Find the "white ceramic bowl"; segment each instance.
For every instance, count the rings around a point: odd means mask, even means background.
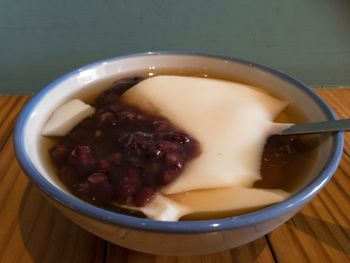
[[[75,97],[83,98],[100,92],[116,80],[146,72],[149,76],[163,72],[182,74],[189,71],[225,76],[255,85],[261,86],[298,106],[310,121],[321,121],[335,118],[334,114],[327,104],[310,89],[298,81],[282,73],[263,66],[232,58],[196,54],[163,52],[157,53],[149,53],[129,55],[101,61],[78,69],[62,77],[50,84],[35,95],[22,111],[16,125],[14,140],[17,157],[23,169],[29,178],[60,211],[82,227],[102,238],[121,246],[148,253],[167,255],[188,255],[213,253],[245,244],[264,235],[286,221],[296,213],[321,189],[332,176],[340,160],[343,146],[343,138],[341,133],[332,135],[320,145],[320,150],[309,177],[299,191],[285,201],[245,215],[213,220],[170,222],[161,222],[124,215],[102,209],[82,201],[68,193],[43,162],[39,144],[41,128],[52,112],[58,105]]]

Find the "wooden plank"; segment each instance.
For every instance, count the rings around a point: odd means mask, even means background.
[[[9,113],[11,109],[15,104],[18,99],[18,97],[16,96],[1,96],[2,100],[2,102],[0,106],[0,127],[4,125],[2,124],[5,123],[5,122]],[[1,128],[0,131],[0,141],[4,142],[6,139],[6,133],[8,132],[5,128]],[[0,145],[0,150],[2,145],[3,146],[4,143],[3,143],[1,144]]]
[[[15,124],[16,119],[18,114],[20,110],[29,98],[29,96],[9,96],[5,97],[5,96],[1,99],[4,101],[0,102],[0,150],[2,149],[6,141],[9,137]]]
[[[350,99],[350,87],[348,88],[337,89],[325,88],[320,88],[315,90],[325,99],[325,100],[332,108],[336,113],[339,119],[340,118],[350,118],[350,109],[349,105]],[[350,136],[346,135],[344,141],[345,146],[344,149],[345,152],[350,155]]]
[[[12,96],[0,96],[0,112],[4,103],[5,105],[5,102]]]
[[[3,149],[0,153],[0,165],[1,169],[0,180],[0,262],[103,262],[106,246],[106,242],[89,233],[70,221],[54,208],[52,206],[28,180],[20,168],[15,158],[12,141],[12,138],[1,135],[4,142]],[[1,128],[5,128],[9,136],[13,126],[15,117],[27,98],[12,97],[4,99],[0,97],[1,116],[6,119],[1,119]]]
[[[341,212],[336,208],[324,207],[323,198],[319,195],[307,206],[298,214],[285,224],[272,232],[268,236],[271,243],[272,249],[275,256],[279,262],[349,262],[349,252],[350,254],[349,241],[350,231],[349,222],[343,223],[333,214]]]

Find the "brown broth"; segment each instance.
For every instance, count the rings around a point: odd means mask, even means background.
[[[287,146],[280,144],[278,138],[273,138],[268,141],[264,151],[261,163],[261,172],[262,180],[257,181],[253,187],[269,189],[282,189],[288,192],[292,193],[298,190],[304,183],[307,179],[317,155],[318,138],[314,136],[301,136],[294,139],[300,140],[305,147],[302,151],[294,149],[287,149],[290,145],[285,149],[287,153],[286,156],[282,156],[286,161],[281,162],[275,155],[278,148]],[[224,75],[203,73],[199,71],[185,71],[163,70],[154,70],[151,72],[135,72],[132,76],[139,76],[143,77],[168,74],[174,75],[206,77],[221,79],[249,84],[251,84],[236,78],[228,77]],[[289,105],[286,109],[277,116],[275,122],[302,123],[306,121],[305,117],[295,105]],[[55,143],[54,139],[41,137],[42,147],[42,157],[45,167],[53,176],[58,185],[65,187],[57,177],[57,172],[51,163],[48,153],[48,149]],[[192,219],[206,219],[223,217],[250,212],[253,210],[245,211],[231,211],[215,215],[211,214],[192,215],[184,217],[183,220]],[[114,211],[135,216],[143,216],[140,213],[116,207],[112,205],[104,208]],[[84,101],[89,102],[93,101],[96,96],[80,96]],[[93,85],[104,85],[108,88],[115,80],[108,80],[98,84]],[[274,93],[263,91],[278,98]]]
[[[293,193],[297,191],[303,184],[307,180],[317,155],[317,146],[319,146],[319,139],[318,135],[301,135],[297,136],[273,136],[269,138],[265,146],[261,162],[261,172],[262,180],[258,181],[254,184],[254,187],[261,188],[283,189],[288,192]],[[302,114],[292,107],[288,107],[274,120],[277,122],[283,122],[286,120],[291,123],[300,123],[305,121],[305,118]]]

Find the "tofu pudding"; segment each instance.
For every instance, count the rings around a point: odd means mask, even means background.
[[[174,221],[194,215],[204,218],[210,218],[214,215],[230,215],[257,209],[286,199],[291,194],[285,189],[268,189],[269,185],[261,183],[271,167],[286,166],[285,160],[312,149],[296,137],[286,137],[272,136],[291,124],[273,122],[277,115],[284,110],[288,103],[275,98],[251,86],[234,82],[207,78],[163,75],[146,79],[134,78],[123,80],[99,96],[90,106],[76,99],[60,106],[52,115],[42,130],[42,134],[54,138],[56,142],[48,151],[61,181],[77,196],[91,203],[102,206],[116,206],[140,212],[152,219]],[[283,177],[283,173],[274,176]]]

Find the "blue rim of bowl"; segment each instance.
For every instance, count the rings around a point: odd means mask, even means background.
[[[332,145],[330,157],[326,162],[325,167],[316,178],[300,191],[284,201],[254,212],[242,215],[219,219],[209,220],[202,220],[171,222],[157,221],[145,218],[141,218],[120,214],[100,208],[71,197],[52,185],[39,173],[30,160],[24,149],[24,132],[26,123],[30,115],[32,110],[41,98],[59,83],[72,76],[84,70],[90,69],[103,63],[132,58],[146,56],[160,56],[164,55],[200,57],[223,60],[234,63],[238,63],[264,71],[277,77],[295,86],[312,98],[328,119],[336,119],[336,116],[332,109],[326,104],[324,100],[304,84],[285,73],[268,67],[240,59],[223,56],[204,54],[193,52],[174,52],[164,51],[162,52],[152,52],[138,53],[111,58],[93,63],[82,67],[70,72],[54,81],[45,87],[35,95],[26,105],[18,117],[14,133],[14,146],[16,155],[22,168],[30,179],[38,188],[52,199],[68,208],[84,215],[106,223],[123,227],[147,231],[153,231],[167,233],[201,233],[227,230],[251,226],[281,216],[288,211],[295,212],[316,194],[331,178],[336,170],[342,156],[343,144],[343,133],[337,133],[332,136]]]

